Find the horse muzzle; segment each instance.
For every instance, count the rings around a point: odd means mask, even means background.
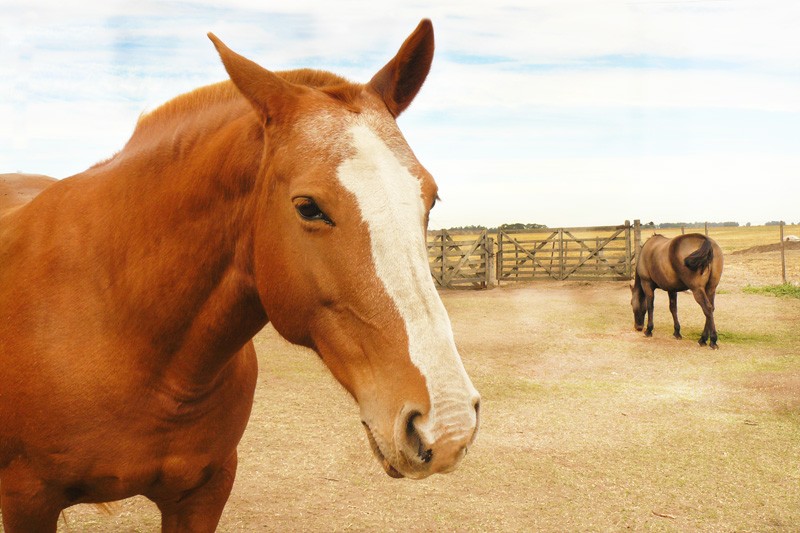
[[[432,416],[422,414],[420,410],[410,407],[404,408],[396,419],[392,439],[386,439],[366,421],[362,421],[374,454],[388,475],[395,478],[407,477],[413,479],[422,479],[436,473],[447,473],[455,470],[476,438],[479,418],[479,399],[474,399],[470,408],[441,414],[434,421]]]

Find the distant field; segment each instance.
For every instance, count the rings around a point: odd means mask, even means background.
[[[708,235],[716,241],[722,248],[724,252],[728,253],[749,248],[755,246],[780,242],[780,230],[778,226],[741,226],[737,227],[710,227]],[[784,235],[795,235],[800,236],[800,225],[784,225]],[[654,231],[669,237],[680,235],[679,227]],[[652,229],[642,230],[643,241],[653,233]],[[703,233],[703,228],[697,229],[687,229],[686,233],[695,232]]]

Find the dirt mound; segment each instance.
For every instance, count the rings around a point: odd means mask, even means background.
[[[781,242],[765,245],[758,245],[745,249],[732,252],[732,255],[756,253],[762,253],[767,252],[780,251],[781,247]],[[784,243],[786,250],[800,250],[800,242],[796,241],[788,241]]]

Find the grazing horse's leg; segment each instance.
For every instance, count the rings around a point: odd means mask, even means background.
[[[645,332],[645,336],[651,337],[654,326],[654,321],[653,317],[654,311],[654,294],[655,286],[649,282],[643,282],[642,286],[645,296],[646,306],[648,318],[647,326]]]
[[[717,343],[717,335],[713,316],[714,310],[714,305],[706,293],[701,287],[692,291],[695,299],[701,307],[706,318],[704,329],[699,342],[700,346],[704,346],[709,337],[711,341],[710,346],[713,349],[718,348]]]
[[[673,318],[674,326],[674,337],[677,339],[682,339],[682,336],[680,332],[680,324],[678,319],[677,306],[677,291],[668,291],[669,299],[669,308]]]
[[[706,291],[711,305],[711,311],[710,338],[711,343],[710,346],[713,350],[718,348],[717,342],[718,338],[716,328],[714,317],[713,315],[715,310],[715,300],[716,286],[711,287],[707,287]]]
[[[236,451],[206,483],[174,500],[166,501],[156,501],[162,515],[162,533],[193,532],[191,533],[215,532],[218,523],[233,486],[237,465],[237,455]]]
[[[28,474],[28,472],[18,470],[13,472],[7,472],[0,484],[0,509],[2,513],[2,523],[7,533],[29,532],[36,533],[56,533],[58,518],[63,506],[58,505],[56,497],[46,488],[41,480]]]

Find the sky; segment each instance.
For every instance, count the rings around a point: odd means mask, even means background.
[[[402,1],[242,0],[126,1],[0,0],[0,172],[30,172],[66,178],[110,156],[125,145],[139,115],[182,93],[227,77],[206,32],[212,31],[230,47],[272,71],[306,67],[328,70],[364,83],[389,60],[422,17],[433,20],[437,47],[431,73],[417,98],[398,121],[412,149],[438,182],[441,199],[431,215],[430,228],[523,222],[545,224],[550,227],[613,225],[636,219],[646,222],[732,221],[756,224],[777,220],[800,222],[800,2],[793,0],[408,0]]]

